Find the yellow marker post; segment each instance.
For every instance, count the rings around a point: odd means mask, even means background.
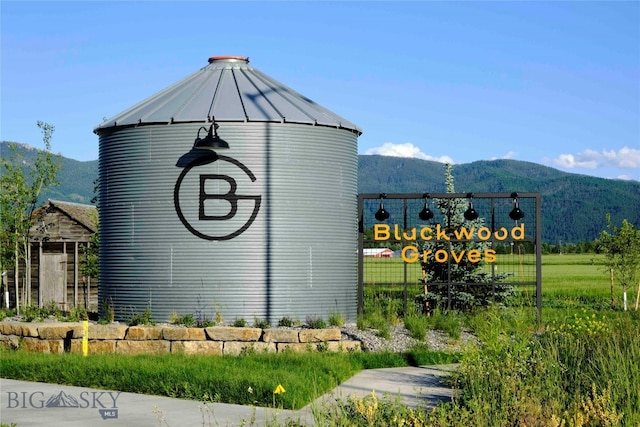
[[[278,384],[278,385],[274,391],[274,394],[281,394],[285,392],[287,392],[281,384]]]
[[[88,345],[89,325],[87,320],[83,320],[83,331],[82,348],[83,356],[87,356],[88,354]]]

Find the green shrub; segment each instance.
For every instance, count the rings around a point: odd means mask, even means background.
[[[341,313],[337,311],[333,311],[329,314],[328,318],[328,322],[330,326],[339,327],[344,326],[346,322],[345,316]]]
[[[115,311],[112,299],[110,298],[108,299],[103,299],[100,304],[101,306],[101,310],[100,319],[99,323],[106,323],[106,324],[114,322],[115,318]]]
[[[321,317],[317,316],[308,315],[306,318],[306,325],[308,328],[315,329],[322,329],[326,328],[326,323]]]
[[[50,316],[54,317],[58,320],[64,320],[63,312],[55,301],[49,301],[41,310],[41,317],[46,318]]]
[[[131,317],[129,322],[129,326],[146,325],[154,325],[156,324],[152,317],[151,309],[147,307],[143,313],[134,313]]]
[[[291,327],[295,325],[295,322],[291,319],[290,318],[285,316],[279,320],[278,325],[280,327]]]
[[[429,317],[426,317],[428,327],[432,329],[441,331],[445,333],[450,337],[456,339],[460,338],[462,330],[462,318],[460,314],[455,311],[442,311],[439,309],[434,309]]]
[[[205,320],[197,320],[195,324],[195,326],[199,327],[200,328],[205,328],[215,326],[216,324],[213,320],[207,319],[203,319]]]
[[[29,322],[36,320],[42,320],[44,313],[42,309],[36,305],[29,305],[22,308],[21,313],[23,317],[24,321]]]
[[[247,322],[246,321],[244,318],[236,318],[232,324],[233,327],[245,327],[247,326]]]
[[[1,309],[0,312],[0,321],[2,321],[6,319],[7,317],[11,317],[15,316],[15,311],[13,310]]]
[[[318,352],[326,352],[329,350],[329,346],[327,342],[325,341],[317,344],[316,348]]]
[[[426,333],[428,325],[428,318],[424,315],[418,314],[414,312],[406,315],[404,319],[404,324],[405,328],[409,331],[411,337],[423,341],[426,337]]]
[[[269,322],[265,319],[261,319],[255,318],[254,319],[253,327],[263,329],[268,329],[270,326]]]
[[[69,313],[66,320],[73,322],[88,320],[88,315],[87,311],[84,307],[80,306],[77,306],[72,308],[72,309]]]
[[[192,327],[195,323],[194,317],[193,314],[185,314],[179,318],[177,324],[183,325],[187,327]]]

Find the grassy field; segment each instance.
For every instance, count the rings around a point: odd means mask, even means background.
[[[612,297],[609,274],[604,264],[604,256],[595,254],[574,254],[560,255],[542,255],[542,295],[544,308],[590,308],[603,309],[611,306]],[[364,278],[365,288],[369,288],[368,292],[383,292],[399,294],[403,292],[406,277],[408,294],[414,295],[423,291],[419,282],[422,276],[420,264],[406,264],[399,258],[378,259],[372,258],[364,258]],[[498,271],[510,271],[514,280],[518,280],[521,269],[526,269],[527,280],[535,284],[535,257],[530,257],[520,260],[515,256],[499,255],[495,264]],[[521,298],[516,304],[535,307],[535,285],[519,287]],[[622,300],[622,289],[618,286],[614,286],[613,300],[615,305],[620,305]],[[628,289],[629,304],[636,304],[632,297],[638,289]]]

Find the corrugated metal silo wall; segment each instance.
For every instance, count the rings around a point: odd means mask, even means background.
[[[190,165],[194,151],[189,154],[200,124],[149,125],[101,132],[99,166],[100,188],[100,301],[113,304],[117,320],[128,321],[132,315],[150,308],[155,321],[167,321],[172,313],[191,314],[202,320],[221,314],[227,322],[242,318],[250,322],[255,318],[274,324],[284,316],[304,321],[307,316],[326,318],[333,311],[342,313],[351,321],[357,317],[357,136],[350,131],[310,125],[262,123],[220,123],[219,135],[231,144],[229,150],[216,150],[221,158],[208,164]],[[241,234],[224,240],[209,239],[231,235],[249,221],[258,199],[260,207],[253,223]]]

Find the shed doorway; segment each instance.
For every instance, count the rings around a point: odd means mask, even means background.
[[[42,280],[41,294],[42,296],[41,305],[47,305],[53,300],[61,310],[67,310],[66,291],[67,258],[67,254],[46,253],[42,255]]]

